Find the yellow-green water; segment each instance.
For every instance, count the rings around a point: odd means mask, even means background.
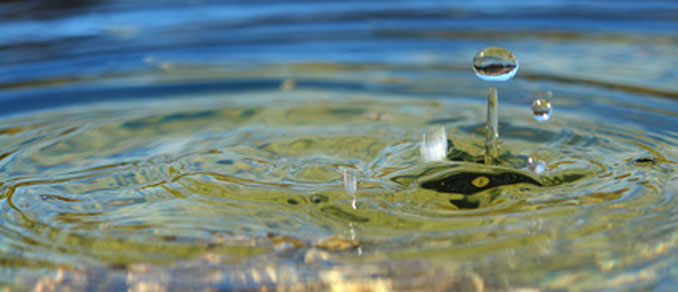
[[[511,288],[582,289],[608,289],[659,281],[675,268],[677,241],[676,218],[676,153],[674,141],[660,140],[632,123],[620,124],[564,110],[547,123],[536,123],[526,106],[506,105],[500,109],[502,167],[490,167],[468,161],[423,162],[419,152],[421,133],[433,125],[443,125],[455,149],[481,158],[484,150],[483,100],[352,93],[294,88],[289,80],[282,90],[180,97],[175,99],[82,105],[3,118],[2,134],[0,243],[2,282],[21,290],[40,285],[97,289],[168,287],[178,290],[210,288],[235,289],[284,287],[288,289],[332,289],[345,288],[501,290]],[[479,208],[459,209],[449,201],[462,196],[423,189],[420,184],[429,178],[464,172],[505,172],[511,168],[533,177],[544,185],[518,184],[494,188],[472,195]],[[358,180],[356,200],[343,189],[342,169],[352,169]],[[546,161],[546,171],[540,175],[529,173],[525,160],[529,155]]]

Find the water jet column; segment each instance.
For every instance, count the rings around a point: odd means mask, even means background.
[[[489,47],[484,49],[475,55],[473,61],[473,69],[476,75],[482,80],[492,82],[502,82],[511,79],[517,72],[519,66],[519,62],[511,52],[505,49],[497,47]],[[485,155],[484,159],[485,165],[494,165],[498,163],[498,141],[499,137],[498,128],[498,94],[497,89],[492,87],[488,96],[487,113],[486,128],[487,132],[485,144]]]

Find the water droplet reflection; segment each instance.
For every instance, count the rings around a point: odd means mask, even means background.
[[[508,50],[497,47],[489,47],[484,49],[475,55],[473,61],[473,69],[478,77],[485,81],[489,81],[500,82],[510,80],[517,72],[519,67],[519,63],[515,56]]]
[[[532,157],[528,157],[527,161],[527,165],[530,171],[536,174],[540,174],[544,172],[545,168],[545,164],[544,162],[540,160],[534,159]]]
[[[532,105],[532,109],[533,115],[536,120],[540,122],[543,122],[549,119],[552,113],[552,108],[551,104],[549,100],[542,98],[538,98],[540,99],[535,100]]]

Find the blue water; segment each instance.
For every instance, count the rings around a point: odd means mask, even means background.
[[[75,2],[74,7],[38,1],[0,3],[0,86],[7,86],[13,83],[60,78],[113,75],[148,69],[149,65],[141,61],[148,56],[177,63],[220,65],[249,65],[304,62],[408,64],[434,63],[468,66],[469,58],[463,53],[491,45],[511,47],[518,56],[524,58],[532,48],[557,58],[566,58],[586,48],[582,43],[610,43],[622,56],[627,55],[627,45],[648,46],[642,43],[652,36],[661,36],[666,45],[676,47],[678,4],[674,1],[482,1],[441,3],[437,1],[302,1],[285,2],[273,1],[202,1],[190,4],[173,1],[160,5],[154,1],[120,1]],[[535,70],[564,74],[577,74],[575,68],[560,72],[549,65],[531,67]],[[677,64],[675,48],[671,57],[660,56],[663,62]],[[641,61],[613,60],[631,66],[644,66]],[[644,70],[639,70],[637,83],[644,85]],[[434,55],[436,60],[423,61],[421,54]],[[676,71],[669,71],[669,81],[677,81]],[[523,59],[538,64],[539,60]]]

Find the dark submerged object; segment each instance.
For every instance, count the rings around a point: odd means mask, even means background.
[[[498,167],[488,171],[468,170],[461,169],[454,171],[460,165],[456,165],[451,167],[444,167],[429,169],[418,175],[410,176],[403,176],[394,178],[394,182],[415,181],[420,181],[420,187],[442,193],[460,194],[464,195],[464,199],[451,199],[450,203],[461,209],[474,209],[480,207],[480,202],[472,197],[474,194],[502,186],[518,184],[529,184],[541,187],[543,183],[527,174],[513,169]],[[484,164],[484,156],[475,156],[467,152],[459,150],[453,147],[453,142],[448,138],[448,151],[447,158],[451,161],[475,164]],[[524,161],[524,157],[519,157],[509,154],[505,154],[501,159],[510,165],[516,163]],[[558,184],[563,182],[555,182],[547,181],[547,183]]]
[[[540,182],[529,176],[514,171],[502,170],[501,172],[495,173],[490,173],[466,171],[457,172],[447,175],[422,182],[420,186],[425,189],[433,190],[437,192],[446,193],[463,194],[465,198],[459,199],[450,199],[450,203],[461,209],[475,209],[480,207],[480,201],[474,199],[472,195],[486,190],[502,186],[524,183],[539,186],[543,186]]]
[[[418,174],[403,175],[392,178],[394,182],[404,185],[409,185],[414,182],[419,182],[420,187],[442,193],[459,194],[464,195],[463,199],[451,199],[449,202],[461,209],[471,209],[480,207],[480,202],[473,195],[483,191],[507,185],[522,184],[529,184],[541,187],[545,185],[539,180],[545,180],[546,185],[554,185],[561,184],[565,181],[573,181],[582,177],[580,176],[554,179],[545,177],[541,177],[537,180],[529,174],[506,167],[495,167],[486,170],[470,169],[464,169],[463,164],[484,164],[484,157],[473,155],[469,153],[455,148],[452,140],[448,139],[448,150],[447,157],[450,161],[462,163],[429,168]],[[516,156],[506,152],[500,159],[508,165],[516,165],[525,161],[525,157]]]
[[[501,186],[523,183],[532,184],[538,186],[542,186],[542,184],[529,176],[516,172],[506,171],[499,173],[464,172],[456,173],[440,178],[434,179],[421,183],[421,187],[427,189],[445,193],[453,193],[467,195],[471,195],[489,189]]]

